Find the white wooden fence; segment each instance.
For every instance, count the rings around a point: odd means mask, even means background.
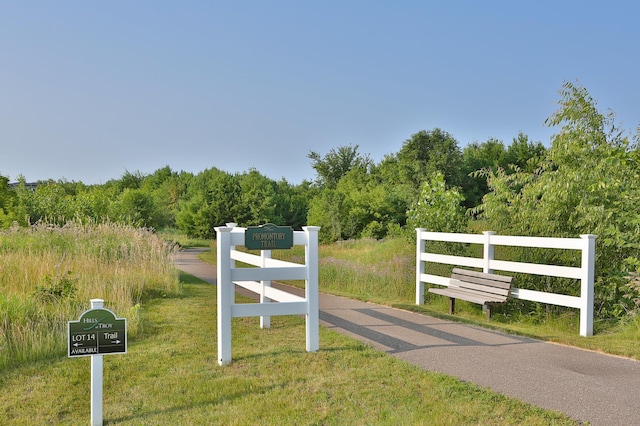
[[[580,296],[574,296],[515,288],[511,289],[511,296],[518,299],[533,301],[580,309],[580,336],[593,336],[595,242],[597,236],[589,234],[583,235],[578,238],[564,238],[501,236],[487,230],[481,234],[460,234],[429,232],[417,227],[416,272],[416,305],[424,304],[425,283],[449,286],[449,278],[425,273],[426,262],[481,268],[486,273],[491,273],[495,270],[549,276],[571,278],[580,280],[581,284]],[[577,250],[581,250],[581,267],[576,267],[515,262],[494,259],[494,246],[509,246]],[[477,244],[483,245],[483,258],[476,258],[429,253],[425,252],[426,241],[436,241]]]
[[[294,231],[293,245],[305,245],[305,265],[272,259],[270,250],[262,250],[260,256],[235,250],[235,246],[245,246],[245,228],[235,227],[235,223],[226,226],[215,228],[217,237],[217,279],[218,333],[218,363],[222,366],[231,362],[231,319],[237,317],[261,316],[261,328],[268,328],[270,324],[270,316],[304,314],[306,319],[306,350],[313,353],[319,349],[318,259],[318,233],[320,227],[309,226],[303,227],[303,231]],[[271,280],[305,280],[305,298],[271,287]],[[235,303],[235,284],[260,295],[260,303]],[[256,267],[253,268],[235,268],[235,261],[240,261]]]

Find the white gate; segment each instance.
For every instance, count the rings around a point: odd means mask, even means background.
[[[311,226],[303,227],[303,231],[293,231],[293,245],[305,245],[305,265],[272,259],[270,250],[261,250],[261,256],[235,250],[235,246],[245,246],[245,228],[236,227],[234,223],[215,228],[217,237],[217,274],[218,338],[218,363],[222,366],[231,362],[231,319],[237,317],[261,316],[261,328],[268,328],[270,324],[270,316],[304,314],[306,321],[306,352],[316,352],[319,348],[318,260],[318,233],[320,227]],[[305,280],[305,296],[302,297],[271,287],[271,280]],[[260,303],[235,303],[235,284],[260,295]],[[240,261],[256,267],[250,268],[235,268],[235,261]]]

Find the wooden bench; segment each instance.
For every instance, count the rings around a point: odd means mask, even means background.
[[[449,286],[445,288],[428,288],[429,292],[449,297],[449,313],[453,315],[455,308],[455,299],[459,299],[483,305],[486,310],[487,320],[491,319],[491,306],[494,304],[505,303],[510,293],[513,277],[491,274],[456,268],[454,268],[450,280]]]

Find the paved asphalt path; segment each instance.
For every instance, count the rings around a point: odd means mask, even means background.
[[[451,375],[543,408],[561,412],[577,420],[588,422],[593,425],[640,425],[640,362],[632,360],[506,334],[374,304],[320,294],[320,319],[323,326],[367,343],[384,352],[427,370]],[[216,268],[197,260],[198,249],[181,251],[174,260],[178,268],[211,283],[216,283]],[[300,290],[287,287],[292,293]]]

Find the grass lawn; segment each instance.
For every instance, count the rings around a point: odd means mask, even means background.
[[[450,424],[518,424],[539,425],[576,423],[556,413],[549,412],[447,376],[426,372],[323,327],[320,332],[321,350],[316,353],[305,353],[304,319],[295,316],[272,317],[272,329],[260,330],[257,318],[240,318],[233,321],[233,362],[224,368],[217,365],[216,341],[216,288],[183,274],[183,296],[152,299],[144,303],[143,329],[139,337],[129,342],[127,354],[104,356],[104,425],[281,425],[285,424],[316,425],[378,424],[383,425]],[[88,357],[75,358],[54,358],[0,371],[0,425],[87,424],[90,419],[90,361]]]

